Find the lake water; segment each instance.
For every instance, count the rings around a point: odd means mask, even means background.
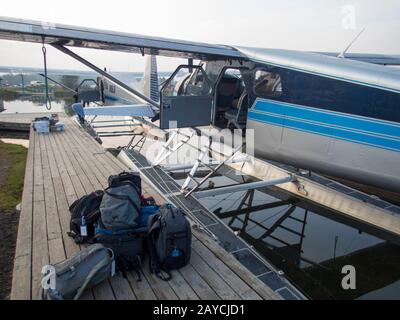
[[[42,99],[38,99],[38,101],[25,100],[5,101],[3,102],[4,110],[2,113],[36,113],[49,112],[46,107]],[[65,103],[63,99],[59,101],[52,101],[51,106],[51,112],[60,112],[64,111]]]
[[[236,214],[247,192],[234,193],[202,199],[202,203],[217,214],[230,212],[231,216],[222,220],[233,229],[239,232],[240,236],[253,245],[255,249],[278,269],[283,270],[288,278],[302,291],[308,296],[315,299],[325,298],[342,299],[400,299],[400,248],[382,237],[369,234],[362,224],[348,224],[323,211],[316,213],[298,206],[291,209],[289,204],[270,209],[256,211],[246,214]],[[42,112],[46,111],[43,103],[27,101],[4,102],[5,112],[9,113],[20,112]],[[355,290],[345,290],[341,288],[342,270],[343,265],[353,265],[356,269],[356,282],[357,286]],[[252,206],[257,206],[280,200],[276,195],[254,191]],[[126,145],[130,137],[103,138],[105,147],[114,147]],[[217,177],[212,179],[216,186],[220,186],[235,183],[227,177]],[[52,112],[63,111],[65,105],[70,106],[69,102],[60,101],[52,103]],[[150,141],[145,144],[144,149],[157,142]]]

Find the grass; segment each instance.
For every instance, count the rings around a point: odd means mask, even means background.
[[[5,212],[12,211],[18,203],[20,203],[22,195],[25,168],[27,155],[27,149],[23,146],[12,144],[7,144],[0,141],[0,155],[1,159],[0,164],[1,175],[0,184],[0,210]]]
[[[25,166],[27,155],[27,149],[19,145],[4,143],[0,141],[0,300],[9,299],[11,290],[11,285],[16,242],[19,218],[19,213],[15,208],[17,204],[21,202],[24,178]]]

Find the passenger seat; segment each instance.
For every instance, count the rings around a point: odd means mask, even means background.
[[[245,127],[247,114],[248,102],[248,95],[246,90],[244,90],[239,99],[236,108],[232,108],[225,112],[224,116],[226,120],[228,120],[227,128],[233,128],[242,129]]]
[[[234,95],[237,89],[237,79],[228,78],[224,78],[219,85],[218,89],[217,102],[216,100],[217,110],[223,114],[223,113],[231,108],[233,100],[234,100]]]

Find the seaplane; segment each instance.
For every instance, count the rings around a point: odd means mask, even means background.
[[[227,155],[213,154],[216,158],[213,168],[218,169],[223,165],[228,165],[260,180],[240,188],[278,186],[287,192],[374,225],[398,234],[400,229],[399,217],[384,221],[383,216],[391,205],[365,207],[365,200],[340,195],[341,189],[330,190],[320,181],[309,179],[303,170],[379,188],[396,193],[400,192],[400,71],[396,66],[400,65],[400,55],[306,52],[287,50],[220,45],[162,38],[19,19],[0,17],[0,39],[38,43],[51,46],[82,63],[98,73],[102,94],[122,96],[131,103],[125,106],[106,106],[79,109],[82,117],[103,115],[132,117],[143,125],[165,131],[192,128],[198,133],[208,129],[251,132],[254,139],[254,155],[244,164]],[[71,47],[127,52],[149,56],[147,93],[131,87],[72,51]],[[154,56],[161,56],[187,59],[187,63],[179,66],[159,89]],[[169,145],[171,139],[167,139],[166,153],[176,150]],[[192,168],[194,173],[200,164],[200,159]],[[188,192],[197,191],[202,182]],[[156,164],[166,157],[160,155]]]

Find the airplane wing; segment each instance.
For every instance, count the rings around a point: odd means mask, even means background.
[[[5,17],[0,17],[0,39],[19,41],[42,43],[69,46],[127,52],[139,53],[149,55],[159,55],[171,57],[187,58],[191,58],[203,60],[226,59],[236,59],[247,58],[240,51],[233,47],[222,45],[218,45],[180,40],[146,36],[135,34],[57,24],[52,23]],[[345,58],[351,60],[355,60],[382,65],[400,65],[400,55],[367,54],[359,53],[346,53]],[[314,52],[329,56],[338,56],[338,53],[332,52]]]
[[[345,55],[345,59],[355,60],[375,64],[393,66],[400,66],[400,55],[391,55],[381,54],[361,53],[346,53]],[[338,57],[339,53],[331,52],[314,52],[316,53],[334,57]]]
[[[0,17],[0,39],[19,41],[54,44],[77,47],[109,50],[139,53],[149,55],[158,55],[182,58],[191,58],[203,60],[210,60],[220,58],[240,58],[241,56],[237,50],[228,46],[217,45],[162,38],[145,36],[134,34],[79,27],[19,19],[4,17]]]
[[[42,41],[53,46],[76,59],[136,96],[140,97],[142,101],[158,108],[158,104],[87,61],[70,50],[66,46],[111,50],[140,53],[150,55],[158,55],[206,60],[224,59],[231,60],[251,60],[269,64],[328,76],[348,81],[360,83],[399,92],[399,71],[395,68],[386,68],[369,62],[373,62],[381,64],[389,64],[389,56],[345,54],[346,56],[365,61],[354,61],[350,58],[344,59],[332,57],[335,53],[316,54],[316,53],[277,49],[254,48],[234,47],[154,37],[118,32],[48,23],[10,18],[0,17],[0,39],[42,43]],[[397,64],[396,57],[392,57],[392,64]]]

